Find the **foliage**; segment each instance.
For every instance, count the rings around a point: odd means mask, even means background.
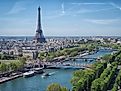
[[[111,54],[107,54],[103,56],[102,59],[107,61],[108,63],[111,59],[112,61],[112,55]]]
[[[116,64],[115,62],[111,64],[111,66],[106,68],[101,75],[100,78],[95,79],[92,83],[91,90],[92,91],[107,91],[107,89],[111,81],[111,80],[113,77],[116,71],[117,67],[117,62]]]
[[[69,90],[65,87],[60,86],[58,83],[53,83],[48,86],[46,91],[67,91]]]
[[[0,59],[3,60],[12,60],[16,58],[12,55],[9,55],[4,53],[0,53]]]
[[[118,91],[118,87],[120,87],[121,90],[121,68],[120,70],[117,77],[113,86],[112,91]]]
[[[61,91],[70,91],[65,87],[61,87]]]
[[[73,84],[73,89],[71,90],[76,91],[82,91],[86,90],[86,91],[90,90],[91,84],[92,81],[96,78],[100,76],[100,75],[106,67],[106,62],[98,62],[92,65],[92,69],[78,70],[73,73],[73,78],[71,80],[72,86]]]
[[[1,63],[0,66],[0,72],[14,71],[16,71],[22,68],[23,68],[24,65],[23,62],[16,60],[18,61],[14,61],[7,63]]]
[[[4,63],[1,63],[0,66],[0,72],[3,72],[8,71],[8,65]]]

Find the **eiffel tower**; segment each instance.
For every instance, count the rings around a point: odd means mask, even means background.
[[[36,42],[37,43],[41,43],[46,42],[45,38],[42,31],[41,22],[41,16],[40,12],[41,8],[39,6],[38,11],[38,16],[37,27],[36,34],[34,39]]]

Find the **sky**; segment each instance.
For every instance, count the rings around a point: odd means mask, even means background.
[[[46,36],[120,36],[121,34],[121,0],[0,0],[0,36],[34,36],[37,28],[37,9],[40,5],[41,9],[42,25],[43,34]]]

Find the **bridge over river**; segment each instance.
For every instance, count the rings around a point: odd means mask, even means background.
[[[95,58],[89,57],[91,58],[87,57],[82,57],[78,56],[80,57],[70,57],[66,59],[69,60],[74,59],[78,59],[91,60],[96,60],[100,58]]]
[[[62,68],[67,69],[81,69],[90,68],[92,66],[90,64],[82,63],[84,64],[76,63],[77,62],[69,63],[64,63],[58,62],[54,63],[53,61],[53,63],[47,62],[43,64],[46,65],[47,68],[53,68],[58,69]]]

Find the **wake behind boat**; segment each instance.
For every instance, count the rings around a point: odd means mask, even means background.
[[[56,73],[58,71],[53,72],[49,73],[49,75],[52,75]]]
[[[57,72],[52,72],[50,73],[45,73],[40,77],[44,78],[52,75],[56,73]]]
[[[40,77],[44,78],[51,75],[48,74],[50,73],[45,73]]]

